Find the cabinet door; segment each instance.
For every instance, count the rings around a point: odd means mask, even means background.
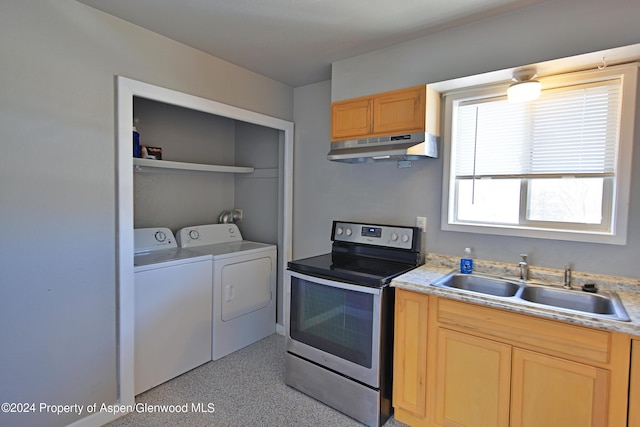
[[[609,371],[599,368],[516,348],[513,352],[511,427],[564,427],[605,426],[608,401]]]
[[[360,99],[337,102],[332,104],[331,140],[341,140],[368,135],[372,133],[372,100],[368,98],[366,99]]]
[[[382,94],[373,98],[373,133],[388,135],[395,132],[400,132],[404,133],[413,132],[424,131],[425,127],[425,86],[410,88]]]
[[[395,313],[394,359],[393,405],[396,410],[396,418],[403,416],[398,413],[398,409],[405,410],[419,417],[425,417],[426,393],[427,339],[427,323],[428,299],[427,295],[399,290],[396,292]]]
[[[508,426],[509,418],[511,351],[511,346],[501,343],[453,331],[439,327],[438,332],[435,397],[436,424],[441,426],[488,427]]]
[[[631,365],[630,380],[628,426],[631,427],[640,427],[640,340],[633,339],[632,342],[632,348]]]

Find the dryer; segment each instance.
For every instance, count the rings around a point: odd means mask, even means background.
[[[134,230],[134,391],[136,395],[194,368],[211,360],[212,256],[189,250],[178,248],[172,232],[167,228],[142,228]]]
[[[212,359],[216,360],[274,333],[276,322],[276,293],[277,249],[275,245],[244,240],[236,224],[212,224],[186,227],[178,231],[176,236],[179,246],[212,256],[213,264],[211,273],[213,282]]]

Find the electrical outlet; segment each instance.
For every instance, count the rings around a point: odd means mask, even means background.
[[[418,216],[417,218],[416,216],[416,227],[420,228],[423,232],[426,232],[427,230],[427,218]]]

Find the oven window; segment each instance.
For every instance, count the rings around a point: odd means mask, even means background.
[[[350,290],[341,289],[314,283],[293,277],[291,283],[290,332],[291,338],[308,345],[370,369],[372,365],[372,341],[374,324],[373,317],[374,295]]]

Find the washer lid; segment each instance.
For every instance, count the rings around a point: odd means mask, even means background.
[[[180,248],[170,248],[172,249],[157,250],[142,252],[138,252],[134,254],[134,266],[136,267],[154,264],[187,259],[197,257],[203,257],[202,253],[192,251]]]

